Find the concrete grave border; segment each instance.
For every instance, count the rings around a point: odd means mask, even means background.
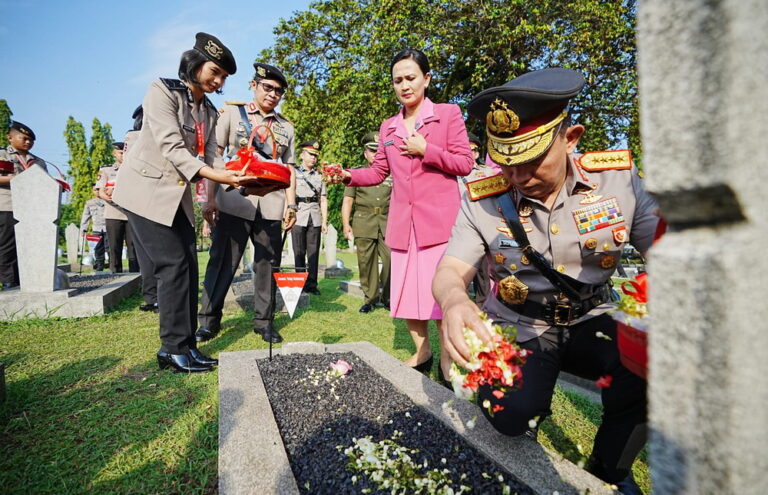
[[[450,391],[410,368],[369,342],[330,344],[300,342],[286,344],[273,352],[283,354],[307,353],[311,354],[353,352],[414,402],[428,411],[464,437],[471,445],[508,470],[538,493],[549,495],[557,491],[560,495],[585,493],[600,494],[614,493],[606,484],[555,453],[546,449],[528,437],[509,438],[499,434],[483,417],[478,407],[466,401],[455,400],[444,411],[441,404],[455,398]],[[294,494],[299,492],[260,375],[256,361],[268,357],[267,349],[221,353],[219,357],[219,493],[223,495],[254,493]],[[473,416],[478,418],[475,429],[467,430],[464,426]]]

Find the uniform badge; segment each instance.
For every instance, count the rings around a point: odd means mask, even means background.
[[[623,243],[627,241],[627,231],[626,226],[621,226],[615,227],[612,231],[614,242],[618,245]]]
[[[502,233],[510,239],[514,239],[514,235],[508,227],[497,227],[496,230],[501,233]]]
[[[499,249],[510,248],[515,248],[519,247],[519,245],[517,241],[513,239],[500,238],[498,242],[498,247]]]
[[[513,263],[512,262],[509,266],[509,269],[512,270],[517,270],[517,264]]]
[[[195,129],[189,125],[183,124],[182,126],[184,130],[188,131],[189,132],[195,132]]]
[[[255,103],[252,101],[248,103],[248,111],[251,112],[255,112],[257,111],[257,107]]]
[[[263,78],[266,78],[266,70],[261,66],[257,66],[256,70],[257,70],[258,75]]]
[[[527,298],[529,290],[528,286],[522,282],[513,275],[509,275],[499,282],[499,294],[503,300],[509,304],[522,304]]]
[[[583,205],[596,203],[604,196],[595,194],[594,193],[599,184],[594,184],[591,188],[583,191],[578,191],[578,194],[585,196],[579,203]]]
[[[588,238],[585,242],[584,244],[586,248],[590,249],[594,249],[598,246],[597,245],[598,242],[596,238]]]
[[[493,255],[495,261],[499,264],[504,264],[505,260],[506,260],[506,256],[505,256],[501,253],[497,253]]]
[[[586,234],[604,228],[613,226],[624,222],[623,214],[621,212],[616,198],[610,198],[584,207],[573,210],[572,214],[577,226],[578,230],[581,235]]]
[[[520,206],[518,211],[518,215],[521,217],[529,217],[533,212],[533,207],[529,204],[525,204],[521,206]]]
[[[384,141],[384,146],[389,146],[394,144],[394,140],[389,140],[385,142]]]
[[[521,257],[520,262],[524,265],[530,265],[531,262],[530,261],[527,257],[526,255],[521,255]]]
[[[601,259],[600,263],[601,267],[605,269],[609,269],[615,267],[616,263],[616,256],[606,255]]]
[[[221,56],[224,50],[221,47],[211,40],[208,40],[207,44],[205,45],[204,50],[210,55],[219,61],[221,58]]]
[[[523,228],[526,233],[530,233],[534,230],[531,224],[529,219],[525,217],[520,217],[520,222],[523,227]]]

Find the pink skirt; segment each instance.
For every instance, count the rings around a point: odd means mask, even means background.
[[[391,266],[390,285],[391,317],[421,320],[429,320],[442,319],[442,312],[432,296],[431,285],[437,267],[447,248],[447,242],[428,247],[420,248],[416,245],[415,233],[411,225],[410,243],[407,250],[401,250],[391,249]]]

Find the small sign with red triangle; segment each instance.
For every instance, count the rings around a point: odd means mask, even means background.
[[[292,318],[300,298],[304,286],[308,277],[308,273],[275,273],[273,274],[286,308],[291,318]]]

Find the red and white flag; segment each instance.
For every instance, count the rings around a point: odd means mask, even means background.
[[[308,276],[308,273],[275,273],[273,274],[285,305],[291,318],[292,318]]]

